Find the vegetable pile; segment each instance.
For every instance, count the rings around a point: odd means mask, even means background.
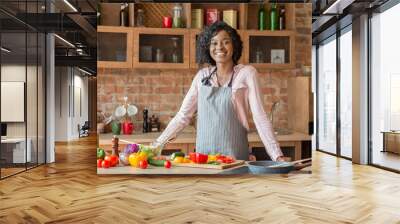
[[[119,157],[115,155],[107,155],[104,149],[98,148],[97,151],[97,168],[108,168],[117,166],[118,164],[123,165],[129,165],[135,168],[147,169],[149,165],[157,167],[164,167],[168,169],[174,164],[189,163],[219,165],[224,163],[227,164],[235,162],[235,160],[232,156],[228,156],[219,154],[205,154],[193,152],[187,156],[182,152],[176,152],[172,153],[168,160],[166,156],[155,156],[154,149],[150,146],[143,145],[139,144],[128,144],[123,151],[119,153]]]

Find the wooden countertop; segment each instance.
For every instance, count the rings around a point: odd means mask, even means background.
[[[144,133],[129,135],[118,135],[120,144],[133,143],[150,143],[156,140],[162,132],[152,132],[150,133]],[[311,141],[311,136],[306,134],[297,132],[293,132],[292,134],[284,135],[277,135],[277,139],[279,142],[300,141]],[[171,143],[184,144],[195,144],[196,137],[196,133],[182,133]],[[110,133],[105,134],[100,134],[98,140],[99,138],[99,145],[111,145],[111,140],[114,134]],[[253,142],[262,142],[257,132],[250,132],[248,135],[248,139],[250,143]]]

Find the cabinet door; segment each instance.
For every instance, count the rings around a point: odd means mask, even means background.
[[[98,67],[115,68],[132,68],[133,36],[132,29],[124,27],[116,27],[98,26],[98,48],[97,46]]]
[[[250,64],[257,68],[276,69],[284,69],[293,68],[295,65],[295,51],[294,53],[295,45],[295,35],[293,31],[249,31],[245,33],[244,42],[244,51],[245,61]]]
[[[134,49],[133,64],[134,68],[172,69],[185,69],[189,68],[189,43],[190,33],[188,29],[162,28],[135,28],[134,37]]]

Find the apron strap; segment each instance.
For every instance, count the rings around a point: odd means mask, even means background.
[[[232,83],[234,74],[234,67],[233,69],[230,81],[228,85],[228,87],[232,87]]]
[[[204,77],[201,81],[203,84],[203,85],[207,86],[211,86],[210,80],[213,74],[216,74],[217,68],[216,66],[213,71],[208,76]],[[230,80],[228,84],[228,87],[232,87],[233,77],[235,73],[234,70],[236,68],[233,68],[232,74]]]
[[[204,77],[201,81],[203,85],[207,86],[211,86],[210,80],[212,76],[215,72],[216,75],[216,70],[217,70],[216,66],[212,72],[210,72],[210,74],[208,76]]]

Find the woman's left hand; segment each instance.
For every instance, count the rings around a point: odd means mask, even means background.
[[[290,162],[291,161],[291,157],[289,157],[279,156],[276,160],[276,161],[283,162]]]

